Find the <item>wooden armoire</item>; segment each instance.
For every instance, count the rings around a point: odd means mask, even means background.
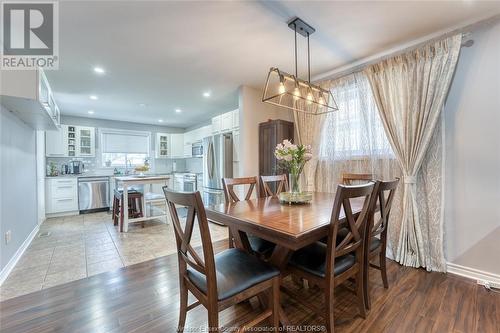
[[[259,124],[259,175],[273,175],[285,172],[285,170],[280,170],[274,153],[276,145],[286,139],[287,139],[293,142],[294,138],[294,124],[295,123],[279,119],[271,120]]]

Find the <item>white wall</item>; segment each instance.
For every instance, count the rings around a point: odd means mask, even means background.
[[[37,183],[35,130],[27,125],[4,107],[0,107],[0,216],[0,271],[4,268],[38,224],[37,217]],[[9,229],[12,233],[12,238],[9,244],[5,243],[4,235]]]
[[[491,27],[484,28],[473,33],[474,45],[469,48],[462,48],[456,72],[444,111],[446,132],[445,223],[445,247],[447,260],[451,262],[471,248],[500,225],[500,22]],[[486,252],[460,264],[480,269],[480,259],[499,261]],[[500,253],[500,239],[496,243],[496,254]]]
[[[259,174],[259,163],[258,159],[259,143],[259,123],[265,122],[269,119],[280,119],[293,121],[293,116],[292,111],[287,109],[278,107],[262,102],[262,90],[245,86],[239,87],[240,136],[240,172],[239,176],[243,177],[248,176],[255,176]]]

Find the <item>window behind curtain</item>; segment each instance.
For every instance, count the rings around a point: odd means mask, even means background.
[[[144,164],[144,160],[149,156],[150,150],[150,132],[107,130],[105,129],[101,131],[101,141],[102,163],[103,166],[107,166],[107,161],[111,162],[109,166],[112,167],[139,166]]]
[[[340,110],[327,115],[322,131],[319,155],[320,159],[327,160],[343,160],[369,158],[376,156],[392,157],[393,153],[384,131],[368,81],[361,72],[336,81],[331,89]]]

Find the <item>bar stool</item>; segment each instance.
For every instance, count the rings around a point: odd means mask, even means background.
[[[143,195],[141,192],[134,190],[128,190],[128,213],[129,218],[134,218],[143,217]],[[122,209],[123,195],[123,190],[115,190],[114,193],[113,203],[112,214],[113,221],[115,226],[119,223],[120,227],[120,232],[123,232],[124,210]],[[141,221],[141,227],[144,228],[144,221]]]

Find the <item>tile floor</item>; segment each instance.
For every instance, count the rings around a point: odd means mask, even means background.
[[[174,253],[176,249],[175,238],[171,222],[167,224],[161,219],[145,222],[145,227],[141,228],[140,223],[130,225],[128,233],[120,233],[111,220],[111,215],[106,212],[98,213],[48,219],[41,225],[40,230],[9,276],[0,288],[0,301],[15,297],[68,282],[119,268]],[[210,223],[211,235],[213,242],[227,237],[227,228]],[[195,227],[192,243],[194,246],[201,245],[198,231]],[[47,237],[42,235],[47,232],[51,233]]]

